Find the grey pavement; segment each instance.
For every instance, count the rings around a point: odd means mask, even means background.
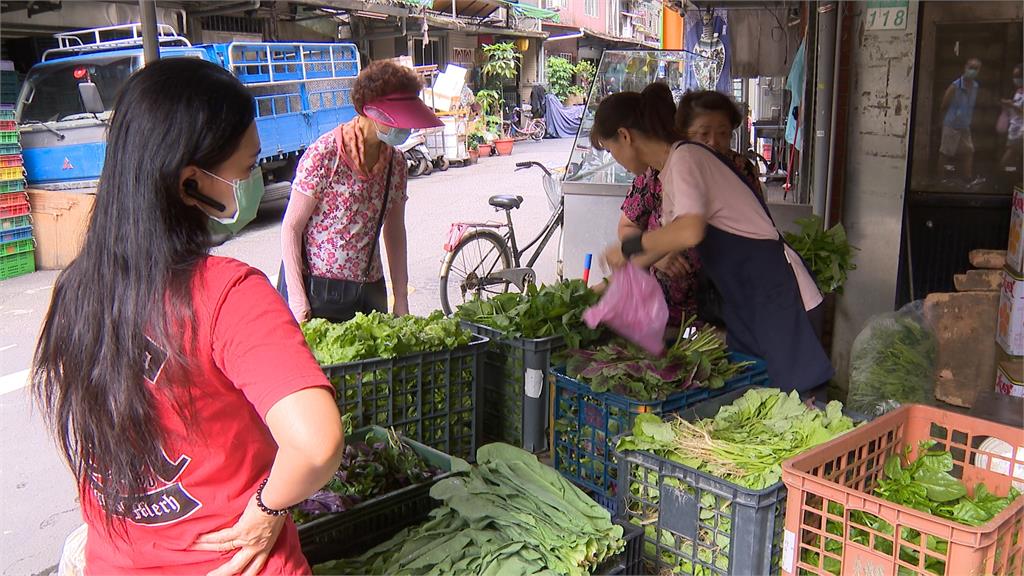
[[[28,396],[24,380],[57,272],[46,271],[0,282],[0,575],[15,576],[55,573],[64,538],[81,522],[71,473],[64,466]],[[516,144],[513,156],[484,158],[478,164],[410,180],[407,214],[411,312],[422,315],[439,308],[438,275],[450,224],[454,221],[487,221],[502,216],[487,205],[487,197],[497,194],[517,194],[526,198],[522,208],[514,212],[519,241],[527,240],[540,230],[550,214],[541,184],[540,170],[515,171],[514,163],[531,160],[540,162],[551,168],[565,167],[573,140],[568,139]],[[266,206],[256,221],[213,253],[243,260],[275,279],[280,265],[279,234],[283,205]],[[540,258],[536,270],[541,281],[554,280],[558,235]]]

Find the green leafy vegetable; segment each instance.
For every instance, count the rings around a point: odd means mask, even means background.
[[[850,244],[842,224],[838,224],[825,231],[821,217],[815,215],[795,221],[800,227],[800,232],[796,234],[789,232],[784,233],[785,240],[804,259],[814,276],[819,289],[825,294],[832,293],[842,294],[849,271],[855,270],[856,266],[853,262],[853,252],[857,249]]]
[[[934,449],[935,442],[927,441],[920,444],[918,458],[904,465],[909,459],[910,449],[908,445],[903,455],[893,455],[887,461],[883,470],[884,474],[874,491],[876,495],[890,501],[946,519],[972,526],[979,526],[989,521],[1010,504],[1020,494],[1015,488],[1011,488],[1007,497],[1001,498],[994,495],[982,484],[977,485],[972,499],[963,483],[949,473],[954,469],[953,457],[949,452]]]
[[[654,357],[639,347],[624,341],[617,341],[588,350],[574,350],[569,352],[567,370],[570,377],[585,380],[595,392],[611,391],[642,401],[662,400],[672,393],[696,387],[721,388],[727,380],[741,372],[749,363],[730,363],[725,344],[711,327],[703,329],[690,339],[681,338],[688,324],[680,332],[680,336],[662,357]]]
[[[409,315],[398,317],[377,312],[366,315],[359,312],[353,319],[343,323],[333,323],[323,319],[312,319],[301,326],[307,342],[320,365],[332,365],[376,358],[390,358],[417,353],[457,348],[470,343],[471,333],[461,328],[458,321],[444,317],[441,312],[435,312],[426,318]]]
[[[581,280],[570,280],[557,284],[538,287],[530,284],[525,294],[515,293],[505,293],[486,300],[473,300],[465,303],[456,310],[455,316],[461,320],[484,325],[504,333],[510,338],[521,338],[532,339],[556,336],[563,336],[569,348],[578,348],[597,339],[600,332],[586,327],[582,320],[582,312],[597,302],[599,296],[588,288]]]
[[[854,428],[853,420],[842,414],[842,404],[831,402],[824,411],[803,403],[796,392],[787,394],[775,389],[754,388],[719,410],[715,417],[690,423],[674,415],[666,420],[651,414],[637,414],[631,435],[620,438],[618,451],[635,450],[646,451],[750,489],[760,490],[781,482],[781,464],[785,460]],[[697,505],[701,523],[718,524],[715,530],[699,528],[694,542],[665,530],[660,536],[652,525],[647,526],[647,538],[654,540],[662,539],[668,549],[695,550],[698,563],[674,554],[663,554],[660,559],[672,572],[703,576],[730,572],[728,552],[732,529],[731,501],[725,497],[717,497],[706,489]],[[632,496],[626,500],[632,516],[650,521],[650,510],[660,504],[659,486],[652,484],[651,471],[641,466],[631,467],[628,490]],[[693,492],[692,486],[673,477],[664,477],[663,482],[682,491]]]
[[[612,523],[609,514],[556,472],[525,451],[505,444],[488,444],[477,451],[478,464],[464,476],[446,478],[433,486],[430,496],[443,502],[426,523],[399,532],[395,537],[357,558],[334,561],[313,567],[316,574],[386,574],[427,575],[468,574],[490,575],[563,574],[575,576],[587,574],[623,549],[622,528]]]
[[[848,402],[851,409],[868,414],[879,415],[905,403],[934,403],[933,385],[937,348],[936,340],[933,334],[923,326],[913,314],[899,312],[895,314],[873,319],[853,344],[851,355],[850,390]]]

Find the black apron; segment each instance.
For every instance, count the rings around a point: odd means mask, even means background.
[[[754,239],[726,232],[708,223],[703,240],[697,247],[705,270],[721,296],[722,316],[726,326],[727,342],[731,350],[765,359],[772,386],[787,391],[805,391],[826,383],[834,374],[834,370],[816,334],[803,303],[795,274],[787,258],[782,237],[772,240]],[[699,143],[685,142],[679,145],[698,145],[710,151],[732,171],[750,190],[774,225],[766,202],[729,161],[713,150]]]

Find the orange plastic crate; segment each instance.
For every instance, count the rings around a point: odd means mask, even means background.
[[[973,496],[976,483],[983,482],[992,493],[1005,496],[1011,487],[1010,470],[1015,470],[1018,485],[1024,474],[1024,430],[920,405],[907,405],[783,463],[783,480],[789,492],[786,513],[782,573],[787,575],[968,576],[996,575],[1019,576],[1024,572],[1024,496],[1019,497],[986,525],[974,527],[951,521],[887,501],[872,494],[888,457],[911,446],[911,460],[917,457],[919,442],[930,439],[953,455],[955,465],[952,474],[965,483]],[[980,451],[979,446],[990,438],[997,438],[1013,447],[1009,456]]]
[[[7,167],[19,167],[23,166],[23,159],[22,155],[18,154],[7,154],[3,155],[0,155],[0,167],[6,168]]]

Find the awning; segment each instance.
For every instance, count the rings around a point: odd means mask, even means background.
[[[500,8],[505,7],[504,3],[498,0],[433,0],[431,10],[444,14],[451,14],[458,17],[483,19],[488,17]],[[453,3],[454,4],[454,15],[453,13]]]
[[[422,16],[431,28],[456,31],[472,35],[482,34],[515,38],[533,38],[542,39],[547,38],[549,32],[541,31],[530,31],[480,24],[476,24],[463,20],[444,16],[428,12]],[[413,15],[417,19],[420,15]]]
[[[432,5],[430,4],[431,0],[402,0],[409,2],[426,2],[433,11],[445,14],[452,14],[452,6],[454,2],[455,16],[469,18],[484,19],[490,16],[497,10],[504,7],[509,9],[519,16],[557,22],[560,15],[556,12],[521,3],[514,0],[432,0]]]
[[[583,27],[582,31],[585,37],[591,37],[613,45],[628,47],[651,48],[660,48],[659,44],[655,42],[646,42],[631,38],[625,38],[617,37],[597,32],[593,30]]]

